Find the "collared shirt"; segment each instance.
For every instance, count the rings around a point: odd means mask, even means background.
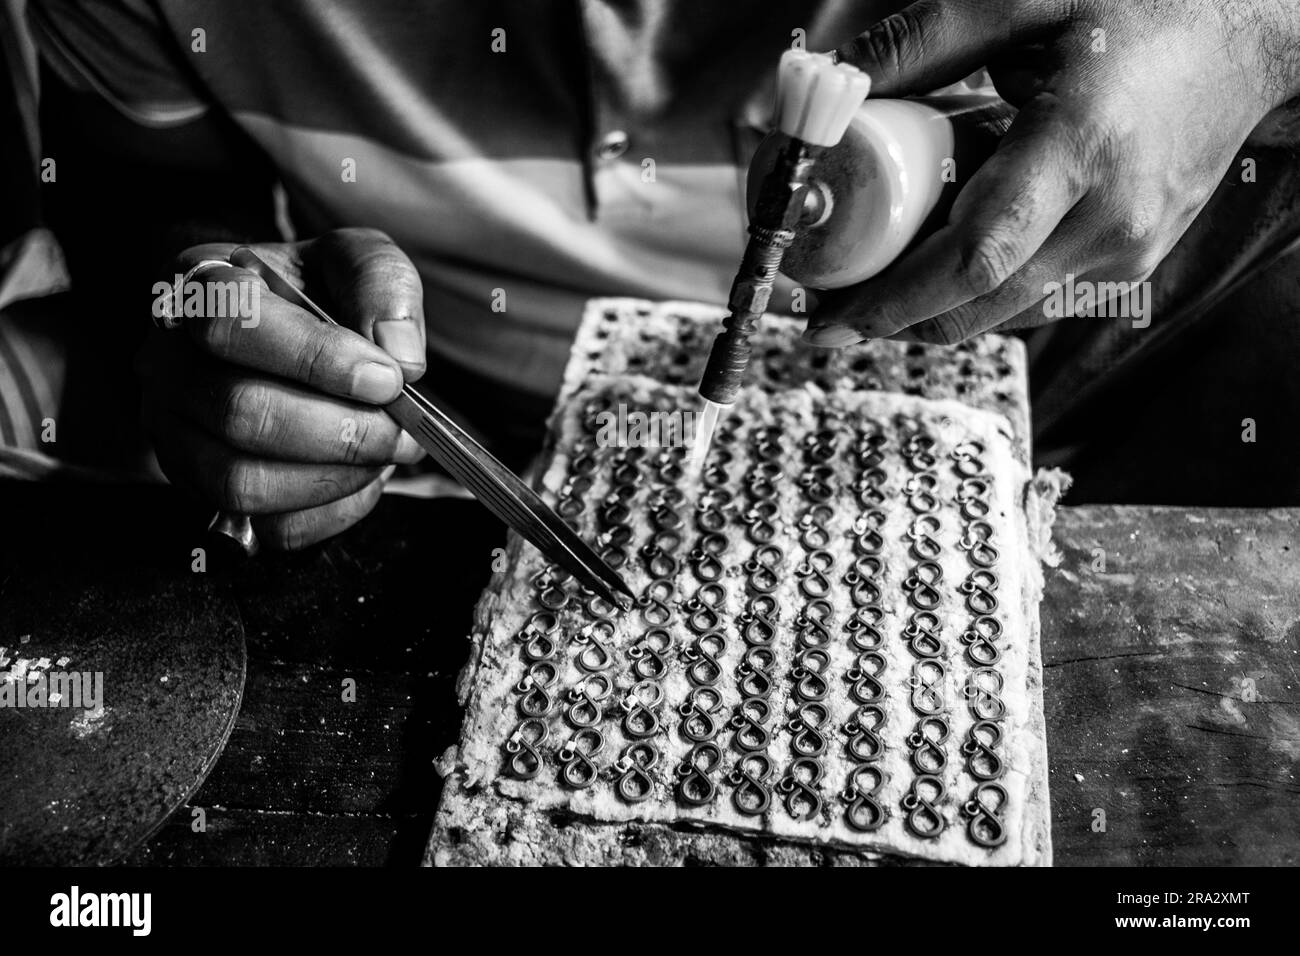
[[[554,395],[584,301],[612,294],[723,303],[746,238],[741,169],[770,105],[773,67],[781,51],[795,42],[828,49],[867,27],[876,4],[845,2],[702,3],[684,0],[502,0],[468,3],[451,0],[281,0],[267,4],[180,0],[32,0],[30,19],[41,51],[68,84],[100,94],[143,126],[180,125],[212,109],[226,112],[269,155],[283,179],[296,233],[304,238],[341,225],[383,229],[413,259],[423,278],[430,350],[475,374],[542,396]]]

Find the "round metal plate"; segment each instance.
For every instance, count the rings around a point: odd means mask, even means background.
[[[193,521],[175,518],[176,502],[162,489],[150,489],[154,532],[134,535],[128,542],[110,526],[123,509],[131,513],[142,491],[96,489],[50,506],[47,490],[9,484],[2,488],[14,519],[0,567],[0,865],[107,864],[119,859],[153,833],[200,785],[229,737],[242,695],[246,664],[243,634],[236,611],[192,567],[193,529]],[[63,692],[63,700],[51,701],[49,691]]]

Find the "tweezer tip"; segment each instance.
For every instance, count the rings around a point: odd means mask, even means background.
[[[619,578],[617,581],[617,589],[611,590],[610,595],[614,604],[625,612],[631,609],[635,602],[636,596],[629,586]]]
[[[585,578],[587,590],[622,612],[627,612],[635,605],[636,599],[635,594],[621,577],[607,568],[608,575],[593,574]]]

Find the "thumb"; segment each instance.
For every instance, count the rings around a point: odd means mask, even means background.
[[[324,286],[336,310],[335,318],[376,343],[400,365],[406,381],[413,381],[423,374],[426,364],[422,282],[411,260],[382,231],[363,228],[345,228],[329,232],[307,243],[301,251],[305,271]]]
[[[918,0],[883,20],[835,51],[839,60],[860,68],[872,78],[872,97],[898,97],[922,94],[959,81],[982,67],[1014,41],[1019,30],[1026,28],[1023,2],[975,2],[971,0]],[[1014,31],[1012,21],[1019,21]]]

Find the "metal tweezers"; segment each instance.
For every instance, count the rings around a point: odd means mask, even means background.
[[[624,607],[621,596],[633,601],[636,596],[617,573],[525,483],[408,383],[396,400],[385,406],[385,411],[441,465],[479,500],[486,508],[538,548],[549,559],[570,572],[582,584],[617,607]],[[257,273],[274,294],[312,313],[323,322],[339,324],[253,250],[241,246],[230,253],[229,263]]]

